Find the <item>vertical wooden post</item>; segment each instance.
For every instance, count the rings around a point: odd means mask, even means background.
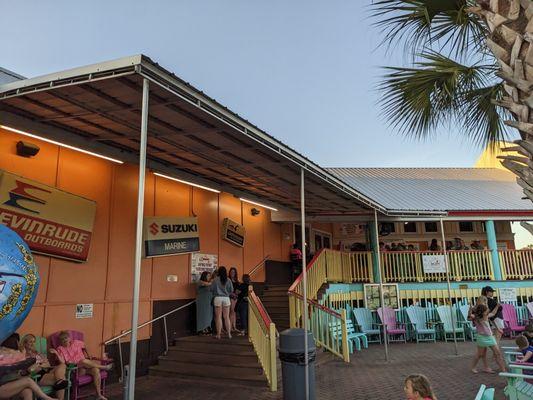
[[[349,362],[350,360],[348,343],[347,328],[347,322],[346,324],[347,319],[346,310],[342,308],[341,312],[342,320],[341,324],[342,332],[342,344],[343,358],[345,362]]]
[[[289,324],[290,328],[296,328],[296,324],[295,322],[297,317],[296,312],[296,301],[295,296],[291,295],[289,295]]]
[[[271,391],[277,391],[277,363],[276,340],[276,331],[275,324],[271,322],[269,327],[270,351],[270,385]]]

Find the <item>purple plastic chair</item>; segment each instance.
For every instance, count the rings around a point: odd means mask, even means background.
[[[95,395],[91,392],[81,395],[80,390],[83,386],[90,385],[93,381],[93,377],[88,374],[80,375],[77,368],[71,374],[72,387],[70,391],[70,398],[74,400],[81,399]],[[48,341],[50,348],[56,349],[60,344],[59,336],[60,332],[57,332],[49,336]],[[105,395],[105,385],[108,375],[108,371],[100,370],[101,382],[101,387],[102,395]],[[78,340],[83,341],[84,339],[83,333],[76,331],[69,331],[68,331],[72,340]],[[106,359],[106,360],[93,357],[90,357],[85,349],[84,352],[87,359],[99,361],[103,364],[112,362],[112,360]]]
[[[386,326],[386,331],[389,342],[401,342],[406,343],[406,331],[405,324],[397,321],[396,316],[395,310],[389,307],[382,308],[378,308],[377,312],[381,320],[383,325]]]
[[[516,310],[514,306],[510,304],[502,304],[502,309],[503,317],[505,325],[505,332],[509,334],[510,338],[514,338],[516,333],[522,333],[525,329],[525,325],[522,320],[518,320]]]

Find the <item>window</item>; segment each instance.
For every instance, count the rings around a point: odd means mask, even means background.
[[[404,225],[404,232],[407,233],[416,233],[417,231],[417,226],[416,222],[405,222]]]
[[[395,233],[395,224],[391,222],[382,222],[379,227],[380,231],[379,234],[384,236],[389,234],[391,233]]]
[[[428,233],[433,233],[438,232],[438,227],[436,222],[426,222],[425,225],[425,232]]]
[[[472,232],[474,231],[473,222],[462,221],[460,222],[459,223],[459,231],[462,232]]]

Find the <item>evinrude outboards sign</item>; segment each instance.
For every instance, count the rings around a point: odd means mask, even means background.
[[[151,257],[172,255],[199,251],[200,247],[199,240],[199,236],[198,221],[197,217],[144,217],[144,245],[145,257]]]

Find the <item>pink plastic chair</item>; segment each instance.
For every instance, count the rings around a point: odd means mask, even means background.
[[[83,386],[87,386],[93,382],[93,377],[88,374],[80,375],[77,368],[72,374],[71,379],[72,383],[72,387],[70,391],[70,398],[74,400],[81,399],[87,397],[93,396],[92,392],[82,395],[80,394],[80,390]],[[59,336],[60,332],[57,332],[49,336],[48,341],[50,348],[56,349],[60,344]],[[105,395],[105,385],[109,372],[101,370],[100,372],[101,378],[101,387],[102,395]],[[78,340],[83,341],[84,339],[83,333],[76,331],[68,331],[72,340]],[[86,351],[84,351],[87,358],[88,359],[99,361],[103,364],[112,362],[112,360],[107,359],[105,360],[89,356]]]
[[[395,310],[389,307],[382,308],[378,308],[377,312],[382,322],[382,324],[386,326],[386,331],[389,342],[401,342],[406,343],[406,331],[405,324],[397,321],[396,316]]]
[[[522,333],[525,329],[525,325],[522,320],[518,320],[516,310],[514,306],[510,304],[502,304],[502,309],[503,317],[505,325],[505,333],[508,333],[511,338],[513,338],[516,336],[515,333]]]

